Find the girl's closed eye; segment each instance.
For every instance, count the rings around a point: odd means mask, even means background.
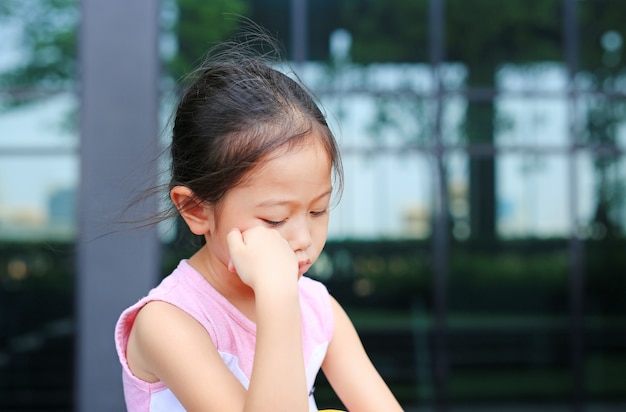
[[[286,222],[287,219],[281,220],[276,220],[264,219],[260,219],[271,227],[278,227],[282,225]]]
[[[315,217],[320,216],[322,216],[328,213],[328,209],[323,209],[325,210],[315,211],[311,211],[310,214]]]

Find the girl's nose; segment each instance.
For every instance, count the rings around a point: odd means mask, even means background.
[[[288,241],[292,249],[296,252],[301,250],[305,250],[312,245],[312,240],[311,231],[308,223],[306,219],[298,219],[293,221],[288,234]]]

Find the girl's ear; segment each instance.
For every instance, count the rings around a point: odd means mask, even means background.
[[[209,233],[212,223],[213,214],[210,207],[204,205],[197,199],[189,188],[184,186],[176,186],[170,190],[170,197],[174,204],[192,232],[196,235],[204,235]]]

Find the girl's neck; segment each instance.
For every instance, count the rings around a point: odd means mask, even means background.
[[[253,290],[241,281],[237,274],[231,272],[220,262],[214,262],[206,244],[192,256],[188,260],[189,264],[204,277],[209,284],[223,296],[245,316],[255,323],[255,298]]]

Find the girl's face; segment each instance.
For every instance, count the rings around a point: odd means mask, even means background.
[[[303,143],[281,152],[257,169],[251,171],[243,183],[229,191],[223,199],[211,232],[206,236],[208,249],[213,256],[218,258],[224,266],[228,264],[229,256],[225,240],[226,234],[233,228],[237,228],[243,232],[248,229],[260,225],[275,229],[286,239],[298,258],[299,266],[299,276],[305,273],[316,260],[321,252],[326,241],[328,228],[329,210],[332,189],[331,178],[331,162],[328,154],[315,135],[310,135]]]

